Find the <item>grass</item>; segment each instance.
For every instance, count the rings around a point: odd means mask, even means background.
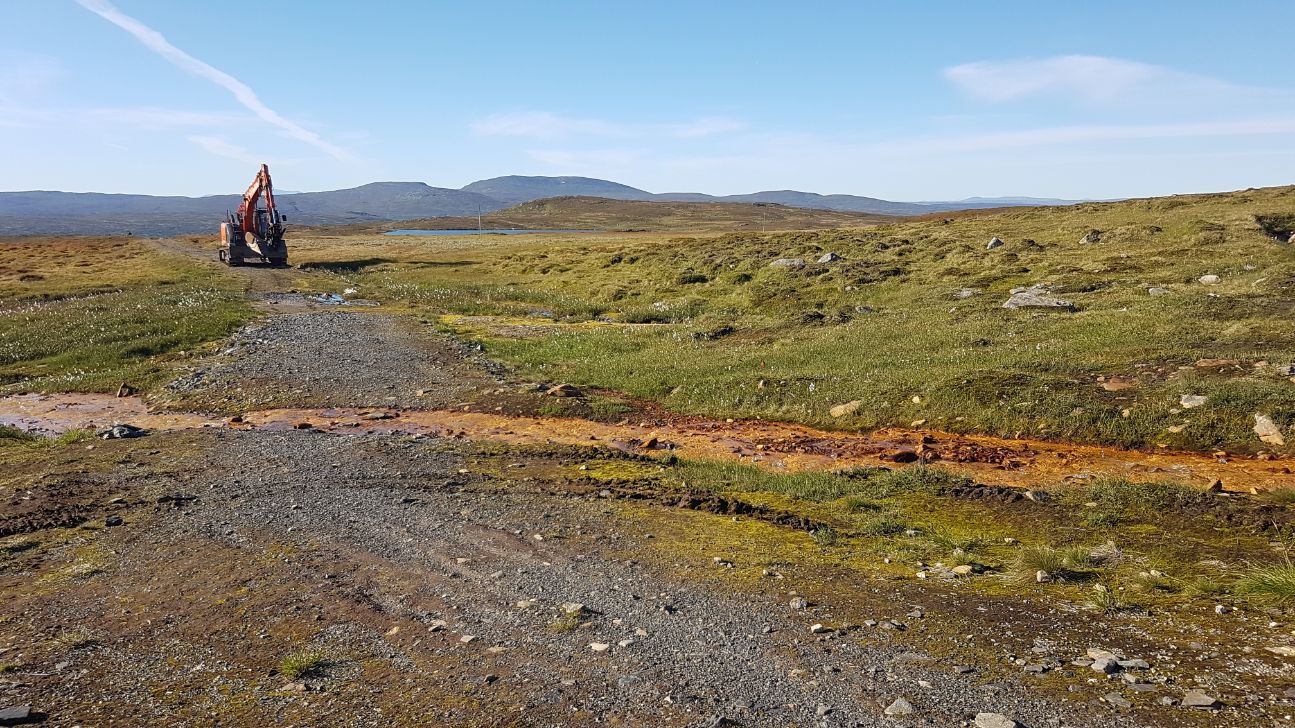
[[[1017,433],[1126,446],[1251,451],[1276,448],[1259,442],[1251,429],[1255,412],[1268,413],[1281,427],[1295,426],[1295,388],[1278,366],[1295,362],[1295,332],[1286,324],[1295,301],[1295,259],[1259,223],[1295,214],[1295,187],[1224,194],[1014,210],[997,214],[950,215],[857,229],[759,234],[550,236],[494,241],[443,239],[383,244],[389,262],[346,269],[339,281],[385,301],[422,311],[524,316],[541,310],[568,324],[593,317],[666,323],[657,328],[559,326],[549,335],[520,339],[475,332],[491,355],[508,361],[525,376],[595,386],[659,401],[674,411],[712,416],[759,417],[846,428],[905,425],[918,420],[943,429],[1011,435]],[[1011,289],[1038,283],[1078,305],[1077,314],[1051,314],[1001,308]],[[369,258],[373,238],[301,240],[299,256],[339,260]],[[844,260],[787,271],[767,267],[777,257],[813,259],[830,250]],[[1191,366],[1206,358],[1237,358],[1242,366],[1224,371]],[[853,414],[833,419],[830,407],[856,399],[862,403]],[[1121,377],[1135,386],[1119,391],[1105,390],[1099,378]],[[1205,395],[1206,405],[1181,411],[1180,395]],[[1083,244],[1079,239],[1091,229],[1102,230],[1101,243]],[[1221,284],[1208,286],[1196,282],[1206,272],[1222,276]],[[983,248],[992,235],[1008,242],[993,252]],[[1152,286],[1170,290],[1166,296],[1147,295]],[[733,332],[719,338],[703,334],[727,328]]]
[[[90,239],[74,241],[25,241],[0,243],[6,260],[0,268],[0,393],[23,391],[115,391],[123,381],[143,391],[166,380],[175,365],[200,346],[225,337],[253,315],[245,300],[240,281],[229,273],[181,256],[160,252],[143,242],[114,239]]]
[[[1284,563],[1275,565],[1254,568],[1249,571],[1237,582],[1236,589],[1238,593],[1266,603],[1282,606],[1295,605],[1295,564]]]
[[[97,639],[89,631],[81,629],[77,629],[60,633],[54,639],[55,644],[63,648],[68,650],[85,648],[97,644]]]
[[[292,653],[284,656],[280,661],[277,669],[280,674],[290,679],[301,679],[319,676],[325,668],[331,661],[325,653],[317,651],[306,651]]]
[[[1090,550],[1079,546],[1060,548],[1044,545],[1024,546],[1019,553],[1015,567],[1018,578],[1025,581],[1034,581],[1037,573],[1041,571],[1055,578],[1066,580],[1077,580],[1090,576],[1093,563]]]

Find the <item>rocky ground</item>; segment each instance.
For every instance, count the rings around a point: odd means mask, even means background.
[[[753,518],[672,508],[647,499],[620,498],[578,474],[587,454],[560,448],[514,448],[441,438],[212,428],[37,450],[10,463],[3,481],[11,495],[0,546],[0,707],[29,705],[46,724],[61,726],[460,725],[913,726],[1280,725],[1290,700],[1279,692],[1290,676],[1274,669],[1271,694],[1233,695],[1221,712],[1190,707],[1193,701],[1213,704],[1210,645],[1156,645],[1137,624],[1113,632],[1086,630],[1086,618],[1018,599],[985,600],[947,586],[848,581],[829,565],[768,557],[815,547],[806,533]],[[539,399],[423,325],[379,312],[309,308],[273,315],[172,387],[176,400],[232,410],[259,405],[453,407],[467,400],[521,412]]]

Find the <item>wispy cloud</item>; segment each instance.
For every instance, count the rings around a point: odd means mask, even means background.
[[[179,68],[213,83],[229,91],[238,102],[263,121],[280,129],[285,135],[315,147],[338,159],[350,159],[350,154],[341,148],[324,140],[321,136],[284,117],[264,104],[250,87],[232,76],[192,56],[173,45],[160,33],[150,28],[138,20],[123,13],[107,0],[75,0],[84,8],[100,16],[129,33],[145,46]]]
[[[1238,94],[1260,91],[1230,84],[1217,79],[1126,59],[1087,55],[1065,55],[1056,57],[972,62],[946,68],[942,75],[971,97],[992,102],[1010,101],[1032,96],[1052,95],[1078,101],[1104,103],[1143,99],[1149,96],[1161,99],[1167,96]]]
[[[213,155],[233,159],[254,166],[264,161],[247,150],[234,144],[224,137],[200,135],[188,136],[188,140]]]
[[[694,139],[714,136],[741,130],[745,125],[738,121],[720,117],[705,117],[686,122],[660,124],[615,122],[601,119],[567,116],[545,111],[525,111],[493,114],[473,124],[472,129],[476,134],[484,136],[506,136],[545,140],[552,140],[573,137],[595,137],[617,139],[664,137],[679,139]]]
[[[1004,101],[1044,92],[1074,94],[1088,100],[1109,101],[1122,95],[1132,88],[1165,74],[1164,70],[1155,66],[1121,59],[1082,55],[1069,55],[1042,59],[1023,59],[1004,61],[984,61],[962,64],[945,69],[944,76],[971,96],[990,101]]]

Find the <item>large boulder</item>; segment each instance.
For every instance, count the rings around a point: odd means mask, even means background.
[[[1073,312],[1078,309],[1072,302],[1046,295],[1044,290],[1035,288],[1013,293],[1009,299],[1003,303],[1003,307],[1009,309],[1033,309],[1056,310]]]

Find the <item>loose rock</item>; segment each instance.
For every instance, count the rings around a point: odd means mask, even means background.
[[[1023,728],[1020,723],[1000,713],[982,712],[976,715],[974,721],[975,728]]]
[[[891,716],[904,715],[910,715],[916,712],[914,706],[907,700],[901,697],[897,699],[884,709],[884,713]]]

